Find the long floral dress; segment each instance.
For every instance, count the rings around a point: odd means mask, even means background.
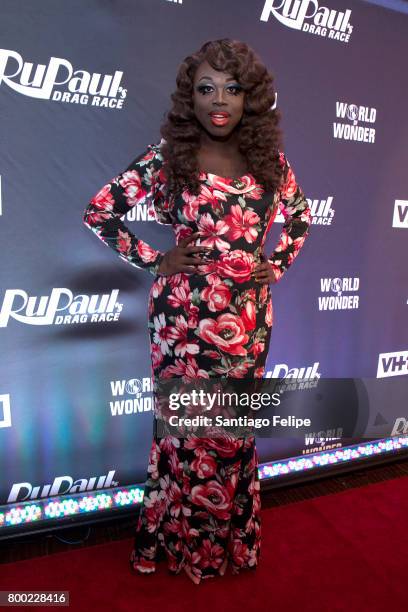
[[[280,160],[285,169],[286,180],[276,193],[266,192],[250,174],[235,179],[202,172],[199,176],[201,192],[197,197],[185,191],[178,197],[166,197],[161,142],[151,145],[120,174],[99,190],[85,209],[83,222],[107,245],[116,251],[123,260],[154,275],[148,302],[148,326],[150,335],[152,380],[180,377],[184,381],[209,377],[261,378],[264,373],[273,321],[273,311],[270,287],[255,280],[251,275],[256,264],[267,259],[272,264],[277,283],[298,254],[307,236],[311,222],[311,211],[286,156],[280,151]],[[258,459],[254,436],[213,438],[202,438],[189,433],[184,439],[168,435],[160,438],[155,434],[152,441],[143,499],[130,560],[133,569],[142,573],[154,573],[158,559],[166,559],[169,572],[177,574],[183,569],[196,584],[205,578],[224,574],[228,561],[234,574],[245,568],[256,569],[260,554],[261,534]],[[131,208],[144,202],[158,223],[172,225],[177,245],[182,238],[199,231],[199,238],[192,244],[213,246],[206,263],[198,266],[193,274],[181,273],[165,276],[157,273],[164,254],[133,234],[121,219]],[[279,207],[285,219],[278,244],[269,258],[263,252],[265,241]]]

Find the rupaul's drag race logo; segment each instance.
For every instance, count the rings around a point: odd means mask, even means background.
[[[123,71],[115,71],[113,75],[74,69],[71,63],[63,58],[51,57],[47,64],[35,64],[30,61],[24,61],[23,57],[17,52],[9,49],[0,49],[0,86],[6,86],[18,93],[29,97],[66,103],[93,106],[114,109],[122,109],[128,91],[121,86]]]
[[[334,216],[335,210],[331,207],[334,197],[330,196],[325,199],[316,199],[312,200],[307,198],[311,211],[312,217],[312,224],[317,225],[331,225]]]
[[[144,377],[140,379],[136,378],[128,380],[125,379],[112,381],[110,382],[112,395],[115,399],[110,402],[111,416],[119,416],[153,411],[152,382],[151,377]]]
[[[333,198],[334,197],[330,196],[325,199],[314,199],[306,198],[310,208],[312,217],[312,225],[331,225],[334,217],[335,211],[332,207]],[[280,224],[286,221],[281,211],[279,210],[274,218],[274,222]]]
[[[267,22],[271,16],[287,27],[330,39],[348,43],[354,27],[350,24],[351,10],[347,9],[342,11],[323,6],[319,6],[317,0],[266,0],[260,18],[261,21]]]
[[[98,477],[84,478],[74,481],[72,477],[68,475],[61,476],[55,478],[52,484],[47,484],[42,486],[34,486],[28,482],[24,482],[13,484],[8,498],[6,503],[14,503],[55,496],[59,496],[68,494],[74,494],[88,491],[111,488],[118,486],[118,482],[113,480],[115,469],[106,474]]]
[[[285,384],[285,390],[290,390],[290,382],[293,378],[296,381],[304,381],[304,385],[300,386],[299,385],[295,388],[310,388],[314,387],[316,382],[321,376],[319,369],[320,363],[315,361],[312,365],[299,367],[290,368],[288,364],[284,363],[275,364],[272,369],[265,372],[265,378],[269,378],[282,379],[280,378],[288,379],[288,384]]]
[[[92,295],[80,294],[76,296],[67,288],[53,288],[50,295],[40,296],[30,296],[24,290],[10,289],[5,292],[3,301],[0,307],[0,327],[6,327],[11,319],[30,325],[64,325],[84,323],[93,323],[117,321],[124,305],[116,301],[120,290],[114,288],[110,294]]]
[[[375,143],[375,138],[376,132],[374,127],[372,127],[376,120],[376,108],[359,105],[336,101],[336,119],[333,123],[333,136],[337,139],[357,141],[360,142]],[[365,123],[370,125],[360,125]]]

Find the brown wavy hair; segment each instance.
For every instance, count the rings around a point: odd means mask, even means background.
[[[216,70],[230,72],[244,90],[245,96],[243,116],[236,128],[238,132],[239,151],[246,159],[248,170],[266,191],[275,191],[282,181],[283,168],[279,161],[279,153],[282,141],[282,131],[278,126],[281,119],[280,110],[270,108],[275,102],[274,78],[255,53],[245,42],[225,38],[204,43],[198,51],[186,57],[180,65],[176,79],[177,89],[170,95],[174,106],[166,113],[166,118],[159,131],[166,142],[161,144],[164,163],[163,170],[167,180],[167,189],[169,194],[178,195],[186,188],[191,194],[198,195],[200,184],[198,177],[199,171],[197,155],[200,146],[202,127],[195,115],[193,107],[193,85],[196,69],[205,59]]]

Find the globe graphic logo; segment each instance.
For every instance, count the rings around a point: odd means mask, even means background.
[[[128,394],[134,395],[138,398],[140,398],[142,393],[142,384],[140,380],[138,379],[130,379],[126,384],[125,389]]]
[[[331,280],[331,290],[336,293],[340,296],[342,292],[342,282],[340,278],[336,278]]]
[[[347,111],[347,115],[348,119],[354,122],[354,124],[356,124],[358,119],[358,115],[359,113],[357,105],[352,104],[348,106]]]

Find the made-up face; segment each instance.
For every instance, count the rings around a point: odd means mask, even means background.
[[[242,87],[230,73],[218,71],[212,68],[208,62],[204,61],[198,66],[194,79],[194,88],[193,99],[195,115],[205,130],[213,137],[228,137],[241,119],[243,114],[245,93]]]

